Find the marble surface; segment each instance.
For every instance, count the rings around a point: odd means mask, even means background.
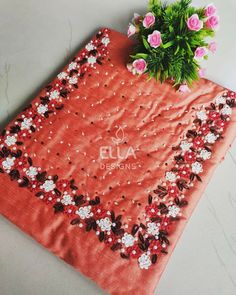
[[[134,11],[142,13],[145,9],[146,1],[142,0],[119,0],[115,1],[79,0],[27,0],[23,1],[11,0],[0,0],[0,126],[3,127],[8,121],[14,117],[22,106],[29,102],[45,83],[51,79],[68,60],[91,36],[99,27],[107,26],[125,33],[127,24]],[[236,295],[236,184],[235,180],[236,170],[236,142],[229,151],[223,163],[219,166],[174,252],[159,284],[156,291],[157,295],[196,295],[200,294],[215,295]],[[0,216],[0,295],[50,295],[54,294],[61,295],[87,295],[104,294],[97,286],[40,246],[5,219]],[[235,35],[236,20],[235,16],[236,4],[235,0],[215,0],[221,16],[221,28],[218,34],[219,49],[216,55],[207,62],[208,72],[207,77],[220,84],[236,91],[236,61],[235,57],[236,47],[236,39],[231,37]],[[208,4],[205,0],[200,1],[195,0],[193,4]]]

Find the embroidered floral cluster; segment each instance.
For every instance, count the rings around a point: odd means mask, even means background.
[[[145,223],[135,224],[128,230],[122,223],[122,215],[116,216],[114,212],[105,207],[101,202],[99,196],[91,197],[80,194],[74,180],[61,179],[56,175],[49,175],[39,167],[34,166],[32,159],[20,148],[23,143],[23,139],[30,137],[31,133],[42,128],[42,122],[48,117],[44,111],[51,104],[61,103],[61,91],[68,94],[78,84],[70,84],[70,78],[74,77],[76,71],[76,77],[81,77],[81,68],[86,69],[95,67],[91,60],[101,61],[107,53],[106,47],[109,43],[108,31],[105,29],[97,35],[94,41],[90,42],[81,53],[59,76],[55,83],[46,89],[46,97],[41,98],[41,103],[37,102],[26,109],[23,113],[9,129],[4,131],[1,137],[0,164],[0,173],[7,173],[12,180],[18,181],[20,187],[26,187],[40,199],[53,207],[56,213],[60,212],[68,216],[72,224],[89,231],[95,232],[100,242],[104,242],[113,251],[119,251],[121,257],[125,259],[133,258],[138,260],[139,268],[147,269],[158,260],[160,255],[167,253],[167,249],[170,242],[168,237],[176,220],[182,217],[182,208],[188,204],[185,192],[194,186],[195,181],[201,181],[201,174],[204,170],[204,164],[212,155],[212,146],[222,138],[222,134],[230,118],[235,102],[236,94],[232,92],[227,92],[217,97],[214,103],[197,113],[192,127],[178,146],[173,149],[180,152],[175,156],[175,163],[172,169],[166,172],[165,177],[153,192],[153,194],[148,196],[148,204],[145,209]],[[103,53],[98,53],[99,47]],[[26,136],[21,137],[25,131]],[[87,54],[91,51],[95,53]]]
[[[17,146],[21,146],[25,139],[31,138],[31,135],[42,127],[45,120],[47,118],[52,114],[56,114],[56,112],[64,107],[63,101],[68,98],[70,93],[77,89],[80,81],[84,77],[85,73],[93,69],[98,65],[102,65],[104,59],[108,53],[108,45],[110,42],[108,29],[103,29],[97,33],[96,37],[91,40],[85,47],[62,72],[58,74],[56,79],[49,85],[47,85],[41,94],[40,99],[35,100],[33,104],[29,105],[20,116],[8,130],[4,130],[0,139],[1,147],[5,146],[14,150],[17,150]],[[11,163],[12,159],[7,161]]]

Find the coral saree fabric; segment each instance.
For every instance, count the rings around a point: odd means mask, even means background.
[[[25,110],[3,130],[0,140],[0,212],[23,231],[33,237],[43,246],[93,280],[110,294],[125,294],[148,295],[153,293],[170,256],[191,214],[218,164],[220,163],[236,134],[235,127],[236,115],[233,111],[235,94],[210,81],[202,79],[194,86],[191,93],[181,94],[177,92],[168,84],[160,84],[153,80],[147,82],[145,76],[134,76],[125,68],[132,44],[124,35],[112,30],[101,29],[50,84],[46,86]]]

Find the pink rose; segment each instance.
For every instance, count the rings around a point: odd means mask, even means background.
[[[188,17],[187,24],[188,28],[193,31],[198,31],[202,29],[203,27],[203,21],[200,20],[198,15],[197,14],[193,14],[189,19]]]
[[[212,15],[214,16],[209,17],[206,22],[207,29],[208,28],[213,30],[217,28],[219,24],[219,17],[216,15]]]
[[[214,42],[211,42],[208,46],[209,50],[213,53],[215,53],[217,49],[217,43],[213,41]]]
[[[204,47],[198,47],[195,51],[195,58],[203,58],[207,53],[207,49]]]
[[[158,48],[162,42],[161,35],[161,33],[159,31],[155,30],[152,34],[148,35],[148,41],[151,46],[151,47],[156,48]]]
[[[205,9],[205,16],[208,17],[209,17],[215,14],[217,10],[216,9],[215,5],[212,3],[208,5]]]
[[[132,24],[130,23],[128,27],[128,29],[127,33],[128,37],[130,37],[136,33],[136,27]]]
[[[143,26],[146,28],[148,28],[152,26],[155,22],[155,16],[150,12],[146,14],[143,21]]]
[[[179,92],[184,93],[190,93],[191,91],[187,85],[186,84],[182,84],[182,86],[181,84],[178,90]]]
[[[198,71],[199,76],[200,78],[204,78],[206,73],[206,69],[202,68],[201,67]]]
[[[145,71],[147,67],[146,61],[143,59],[138,59],[134,61],[132,65],[133,65],[134,69],[135,69],[137,74],[143,74]]]

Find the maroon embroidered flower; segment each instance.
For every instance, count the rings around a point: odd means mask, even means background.
[[[207,124],[203,124],[199,130],[200,133],[201,131],[201,134],[206,135],[210,130],[209,126]]]
[[[184,166],[180,168],[179,167],[178,174],[180,177],[181,178],[189,178],[190,174],[190,171],[188,167]]]
[[[186,162],[190,164],[194,163],[196,160],[196,156],[194,152],[187,152],[184,154],[184,158],[185,162]]]
[[[146,214],[150,217],[156,217],[159,211],[157,204],[150,204],[152,205],[147,205],[145,208]]]
[[[132,258],[138,258],[141,254],[142,252],[138,245],[135,245],[127,248],[127,252],[130,256]]]
[[[202,138],[199,136],[198,136],[194,138],[193,143],[193,147],[197,149],[200,148],[202,148],[204,146],[204,142]]]

